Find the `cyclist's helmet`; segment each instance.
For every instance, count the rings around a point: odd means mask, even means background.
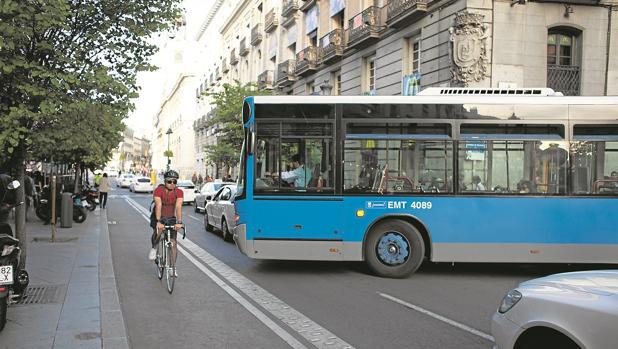
[[[165,172],[164,177],[164,179],[179,179],[179,173],[173,170],[168,170],[170,171]]]

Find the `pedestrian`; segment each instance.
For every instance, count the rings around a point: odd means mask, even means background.
[[[201,172],[198,177],[198,186],[202,186],[201,185],[203,182],[203,178],[201,174]]]
[[[100,171],[99,173],[95,173],[94,180],[94,184],[95,188],[98,187],[99,187],[101,178],[101,176]]]
[[[198,179],[196,172],[194,172],[192,176],[192,178],[191,178],[193,183],[196,184]]]
[[[109,181],[107,173],[103,173],[103,175],[100,181],[99,186],[99,197],[101,208],[104,209],[106,208],[107,199],[108,197],[108,193],[110,188]]]
[[[27,214],[29,209],[31,205],[34,205],[35,190],[34,189],[34,181],[32,177],[31,177],[29,173],[26,173],[24,177],[24,187],[26,199],[26,222],[28,219]]]

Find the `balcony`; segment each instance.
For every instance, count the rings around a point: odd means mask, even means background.
[[[296,64],[295,60],[291,59],[286,61],[279,64],[277,71],[277,78],[276,82],[278,86],[285,86],[290,85],[297,80],[295,73],[295,68]]]
[[[288,27],[295,22],[296,18],[296,14],[299,9],[298,2],[297,0],[284,0],[281,14],[282,18],[282,24],[284,27]]]
[[[225,57],[222,61],[222,71],[223,73],[227,73],[229,71],[229,67],[227,63],[227,59]]]
[[[580,95],[580,66],[558,65],[548,65],[547,76],[547,87],[554,89],[557,92],[561,92],[565,95],[570,96],[576,96]]]
[[[317,1],[315,0],[303,0],[301,1],[300,10],[304,12],[305,12],[312,8],[311,7],[315,5]]]
[[[380,31],[385,27],[381,21],[380,8],[375,6],[371,6],[362,12],[358,14],[349,20],[349,34],[347,48],[363,48],[377,41],[380,36]]]
[[[258,90],[269,90],[273,88],[273,84],[274,72],[271,70],[267,70],[258,75]]]
[[[387,15],[386,24],[391,27],[398,28],[408,25],[412,22],[419,19],[421,17],[427,12],[427,0],[390,0],[387,6]]]
[[[236,65],[239,61],[238,55],[237,57],[234,49],[233,48],[230,54],[230,64],[232,65]]]
[[[344,38],[344,29],[335,29],[323,37],[322,37],[320,41],[321,55],[320,59],[321,63],[326,64],[332,62],[334,59],[342,57],[344,52],[345,47]]]
[[[210,76],[209,83],[210,81],[210,86],[214,86],[216,83],[215,76],[214,78],[214,73],[211,73]]]
[[[251,33],[251,45],[255,46],[261,43],[262,41],[262,37],[261,24],[258,23],[252,28]]]
[[[215,71],[215,77],[217,81],[222,79],[222,74],[220,73],[220,69],[218,66]]]
[[[241,56],[246,56],[249,52],[249,48],[246,44],[246,38],[244,38],[240,41],[239,54]]]
[[[278,18],[275,12],[275,9],[273,8],[266,14],[265,19],[265,26],[264,28],[265,32],[269,33],[275,30],[279,23]]]
[[[300,76],[305,76],[313,73],[317,70],[318,62],[318,48],[314,46],[310,46],[297,53],[296,58],[296,64],[295,73]]]

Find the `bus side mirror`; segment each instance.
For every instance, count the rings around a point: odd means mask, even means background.
[[[252,122],[249,126],[248,130],[247,141],[247,153],[249,154],[253,154],[256,142],[256,136],[255,127],[253,123]]]

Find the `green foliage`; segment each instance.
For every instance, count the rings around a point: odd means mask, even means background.
[[[212,99],[212,104],[216,107],[216,112],[214,117],[208,121],[207,126],[220,125],[216,132],[217,140],[217,144],[212,146],[206,146],[205,149],[208,160],[213,163],[224,164],[228,167],[235,166],[238,162],[243,141],[244,135],[242,121],[242,107],[245,96],[270,95],[270,91],[264,90],[257,90],[255,83],[250,83],[243,85],[237,79],[234,84],[223,84],[223,90],[220,92],[205,94]]]
[[[112,150],[121,141],[124,128],[122,121],[133,108],[130,99],[137,96],[136,75],[138,71],[153,70],[147,59],[156,52],[156,47],[149,43],[149,38],[155,33],[169,29],[179,14],[179,0],[140,0],[128,1],[106,0],[3,0],[0,4],[0,106],[0,146],[5,150],[3,162],[26,157],[36,160],[49,160],[53,155],[54,161],[85,165],[92,168],[101,166],[108,160]]]
[[[164,157],[167,157],[172,158],[174,155],[172,151],[171,150],[168,150],[164,151]]]

